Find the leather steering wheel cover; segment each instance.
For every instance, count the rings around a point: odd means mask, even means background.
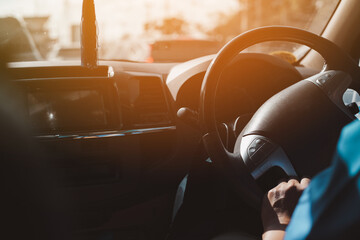
[[[284,41],[297,43],[305,45],[317,51],[327,62],[328,67],[335,70],[342,70],[352,75],[353,79],[357,79],[359,72],[352,72],[356,64],[345,52],[332,42],[315,34],[297,28],[277,26],[275,27],[266,27],[254,29],[239,35],[223,47],[211,63],[205,75],[201,89],[200,106],[200,120],[202,128],[204,134],[211,132],[217,132],[216,126],[215,109],[215,98],[218,81],[227,63],[231,61],[238,53],[255,44],[268,41]],[[353,81],[355,88],[360,88],[359,82]]]
[[[238,160],[241,159],[240,154],[234,154],[227,151],[222,142],[218,132],[215,114],[216,110],[215,99],[218,84],[221,74],[229,62],[243,50],[255,44],[268,41],[284,41],[297,43],[305,45],[317,51],[327,62],[327,66],[331,69],[344,71],[349,73],[353,79],[358,79],[359,71],[353,71],[357,68],[357,64],[340,48],[330,41],[312,33],[300,29],[289,27],[265,27],[252,30],[242,34],[235,38],[223,47],[211,63],[205,75],[201,89],[199,116],[202,129],[204,135],[203,140],[206,149],[215,164],[220,165],[227,170],[231,179],[242,183],[235,186],[239,191],[246,195],[243,196],[248,203],[258,209],[261,203],[261,192],[255,181],[248,170],[247,172],[243,162]],[[360,87],[359,82],[352,81],[356,89]]]

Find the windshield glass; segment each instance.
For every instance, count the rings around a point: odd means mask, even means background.
[[[105,0],[95,0],[99,37],[99,58],[104,59],[125,60],[149,62],[180,62],[215,53],[228,41],[235,36],[247,30],[262,26],[273,25],[285,25],[299,27],[320,35],[338,4],[339,0],[220,0]],[[55,60],[80,60],[81,26],[80,28],[82,0],[0,0],[0,47],[8,49],[13,53],[12,61]],[[296,52],[299,46],[292,44],[282,44],[269,44],[255,50],[265,52],[283,50]]]

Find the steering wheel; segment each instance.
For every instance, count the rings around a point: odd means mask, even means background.
[[[306,170],[312,169],[307,175],[312,175],[326,167],[329,163],[334,150],[340,132],[343,126],[355,119],[354,114],[350,107],[344,105],[342,98],[345,91],[349,88],[359,91],[360,87],[360,71],[355,61],[336,45],[330,41],[312,33],[297,28],[276,26],[259,28],[243,33],[232,40],[221,49],[210,65],[204,78],[201,90],[200,109],[200,123],[202,128],[204,145],[212,161],[224,170],[226,175],[244,200],[256,209],[260,209],[261,202],[264,194],[256,180],[273,167],[280,167],[289,177],[301,177],[306,174]],[[257,111],[237,138],[233,153],[229,152],[224,146],[221,139],[215,114],[215,97],[221,74],[229,62],[243,50],[255,44],[268,41],[287,41],[305,45],[318,52],[325,59],[324,70],[318,74],[297,83],[279,92],[264,103]],[[239,83],[247,80],[237,76]]]

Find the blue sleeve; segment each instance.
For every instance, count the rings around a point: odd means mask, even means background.
[[[304,191],[294,212],[290,223],[286,231],[285,240],[302,239],[355,239],[360,238],[360,141],[360,121],[355,121],[344,128],[341,134],[337,148],[337,153],[331,166],[316,176],[311,182],[308,188]]]

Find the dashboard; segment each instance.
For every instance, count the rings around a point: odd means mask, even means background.
[[[63,62],[59,63],[37,62],[11,63],[9,68],[15,84],[21,89],[18,96],[23,104],[24,123],[29,122],[39,145],[47,154],[51,167],[58,178],[60,195],[71,195],[75,200],[77,218],[81,218],[81,225],[76,229],[88,229],[105,224],[109,218],[102,219],[91,217],[95,210],[94,216],[102,216],[150,199],[158,194],[175,190],[194,161],[204,160],[208,157],[202,153],[201,132],[178,117],[176,112],[184,106],[196,111],[199,107],[199,100],[202,81],[206,71],[214,56],[212,55],[177,64],[169,63],[138,63],[111,61],[101,61],[99,68],[91,70],[82,68],[79,62]],[[254,112],[261,103],[266,100],[263,96],[265,91],[269,98],[273,92],[281,89],[292,83],[315,73],[314,71],[300,67],[295,68],[271,56],[244,54],[229,65],[223,77],[223,85],[219,86],[218,105],[218,123],[227,121],[242,114]],[[247,88],[252,89],[249,95],[242,90],[240,75],[246,80]],[[251,79],[253,73],[258,73]]]
[[[100,61],[101,67],[95,70],[84,70],[78,62],[55,63],[41,62],[13,63],[9,65],[16,82],[23,90],[22,98],[25,106],[25,114],[30,121],[36,136],[41,142],[62,153],[63,158],[76,158],[83,159],[82,153],[88,158],[96,159],[99,155],[93,156],[95,142],[107,142],[98,145],[103,147],[104,154],[114,153],[113,159],[123,159],[125,167],[129,165],[129,150],[121,151],[113,143],[120,139],[129,143],[129,137],[141,139],[146,138],[148,142],[133,144],[132,152],[139,152],[147,155],[146,165],[155,166],[159,163],[168,162],[173,165],[182,165],[183,152],[193,152],[201,136],[175,116],[180,107],[186,107],[198,111],[201,84],[206,71],[215,55],[211,55],[179,64],[165,63],[138,63],[107,61]],[[219,122],[225,122],[242,114],[254,111],[272,94],[297,81],[315,73],[315,71],[300,67],[294,68],[290,65],[272,56],[261,54],[240,54],[227,68],[223,78],[224,85],[219,86],[218,107]],[[114,151],[108,151],[109,145],[114,145]],[[246,88],[252,90],[248,93],[244,92],[244,83]],[[151,155],[166,156],[160,159]],[[240,75],[246,81],[241,83]],[[148,163],[156,159],[154,164]],[[193,136],[194,142],[189,141]],[[69,141],[73,144],[64,144]],[[176,159],[175,163],[170,159]]]
[[[58,66],[54,63],[51,64],[44,62],[13,63],[9,65],[17,83],[25,90],[25,100],[28,110],[28,115],[35,128],[37,135],[55,135],[60,133],[93,132],[137,129],[151,127],[174,126],[177,110],[182,107],[188,107],[194,110],[198,109],[201,84],[206,71],[215,55],[211,55],[179,64],[163,63],[136,63],[109,61],[102,61],[101,66],[95,70],[86,71],[78,63],[70,62]],[[317,71],[300,67],[295,68],[280,59],[264,54],[241,54],[225,68],[221,85],[218,92],[219,105],[228,105],[231,101],[242,102],[257,108],[279,89],[273,86],[282,84],[281,89],[315,73]],[[250,90],[248,94],[256,97],[252,100],[240,94],[245,88]],[[267,93],[266,93],[268,88],[275,88]],[[249,104],[246,100],[256,101]],[[231,106],[225,109],[232,109]]]
[[[146,176],[154,168],[171,161],[174,147],[176,143],[176,128],[174,111],[166,90],[162,74],[156,73],[125,71],[120,68],[114,68],[106,63],[93,70],[87,70],[76,64],[71,64],[59,66],[35,62],[26,64],[16,63],[12,64],[10,71],[15,83],[20,89],[18,96],[23,104],[23,114],[25,122],[29,122],[34,136],[52,158],[52,164],[61,177],[61,185],[68,187],[115,183],[126,185],[138,176]]]
[[[75,62],[60,63],[63,64],[40,62],[14,63],[9,65],[16,82],[22,90],[22,100],[25,106],[25,114],[32,125],[36,137],[40,139],[73,139],[100,138],[168,131],[175,131],[178,123],[176,113],[179,108],[186,107],[198,111],[201,84],[206,71],[215,55],[211,55],[179,64],[163,63],[156,63],[152,64],[109,61],[103,61],[97,69],[87,70]],[[217,107],[219,122],[223,122],[245,113],[254,112],[260,105],[277,92],[294,83],[317,72],[300,67],[295,68],[281,59],[265,54],[245,53],[238,56],[225,68],[222,81],[223,85],[218,86]]]
[[[51,137],[65,137],[65,135],[77,133],[82,134],[111,131],[172,126],[173,118],[170,113],[170,105],[165,95],[165,91],[160,75],[146,73],[118,73],[116,77],[113,69],[109,66],[103,65],[97,69],[78,76],[70,76],[59,74],[59,72],[80,72],[84,70],[81,66],[74,66],[50,67],[45,68],[37,67],[22,69],[12,68],[15,73],[21,72],[25,78],[17,79],[16,83],[23,89],[23,100],[27,110],[26,114],[30,121],[37,136]],[[37,75],[36,72],[49,72],[46,76]],[[27,73],[33,76],[26,77]]]

